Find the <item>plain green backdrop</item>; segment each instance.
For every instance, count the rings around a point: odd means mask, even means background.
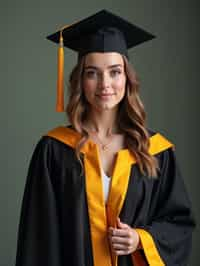
[[[55,112],[56,78],[56,68],[57,48],[55,44],[45,40],[45,36],[55,31],[61,26],[72,23],[105,8],[145,28],[157,36],[157,38],[132,49],[129,54],[132,62],[141,80],[141,95],[145,105],[148,116],[148,126],[153,129],[162,133],[175,144],[184,179],[192,202],[195,215],[198,223],[199,217],[199,189],[200,183],[199,168],[199,111],[198,106],[199,98],[199,49],[200,45],[199,28],[200,21],[199,17],[200,9],[197,1],[192,0],[172,1],[124,0],[78,1],[26,0],[12,1],[8,0],[5,2],[1,1],[0,8],[0,28],[1,32],[0,67],[1,75],[0,116],[1,134],[0,142],[1,156],[0,201],[1,207],[0,230],[0,266],[14,266],[16,252],[17,234],[22,199],[28,166],[34,148],[41,135],[54,127],[65,123],[66,119],[64,114]],[[198,226],[194,234],[194,242],[190,266],[200,266],[198,247],[199,233]],[[67,76],[77,60],[76,54],[66,49],[65,54],[65,72]]]

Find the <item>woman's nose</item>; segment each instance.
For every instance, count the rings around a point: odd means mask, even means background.
[[[99,84],[102,89],[108,88],[110,85],[111,81],[109,77],[106,73],[105,73],[101,75],[100,79]]]

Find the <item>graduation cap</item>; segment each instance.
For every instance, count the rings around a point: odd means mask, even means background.
[[[58,51],[58,67],[57,90],[57,97],[56,112],[64,112],[64,72],[64,47],[67,47],[77,52],[79,59],[88,53],[93,52],[117,52],[124,55],[128,58],[128,54],[127,50],[144,42],[153,39],[155,36],[148,32],[122,18],[106,10],[101,10],[101,11],[82,20],[70,25],[64,26],[57,31],[57,32],[47,36],[47,39],[56,43],[59,44]]]

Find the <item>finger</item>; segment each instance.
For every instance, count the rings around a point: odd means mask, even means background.
[[[125,224],[127,223],[122,223],[119,217],[117,217],[117,225],[118,227],[124,229],[122,228],[126,229],[124,228],[129,228],[129,225]]]
[[[117,250],[115,251],[114,249],[114,253],[118,256],[123,255],[127,255],[131,253],[131,252],[123,250]]]
[[[116,229],[113,227],[109,227],[108,229],[108,233],[112,235],[114,230]]]
[[[123,251],[127,251],[127,247],[123,245],[119,244],[113,244],[112,247],[115,251],[121,251],[119,250]]]
[[[126,229],[128,228],[124,229],[119,229],[115,228],[110,234],[112,236],[116,236],[127,237],[131,237],[131,233],[130,230]]]
[[[127,244],[128,243],[128,239],[124,237],[111,237],[111,239],[110,239],[112,244]]]
[[[121,225],[121,221],[119,217],[117,217],[117,227],[120,227]]]
[[[120,244],[118,245],[122,245],[127,248],[131,248],[133,245],[134,244],[132,239],[130,238],[113,237],[112,237],[110,240],[111,244],[113,245],[117,244],[116,245]]]

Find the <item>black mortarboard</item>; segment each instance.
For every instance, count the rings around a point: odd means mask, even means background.
[[[128,57],[128,49],[133,47],[146,41],[153,39],[155,36],[151,34],[137,26],[112,13],[105,10],[102,10],[97,13],[73,24],[65,26],[61,28],[55,33],[48,36],[47,35],[47,39],[59,44],[58,59],[58,63],[57,102],[57,111],[64,111],[63,91],[63,87],[64,81],[63,77],[64,61],[64,53],[63,46],[70,48],[78,53],[79,58],[84,55],[90,52],[117,52],[124,55]]]

